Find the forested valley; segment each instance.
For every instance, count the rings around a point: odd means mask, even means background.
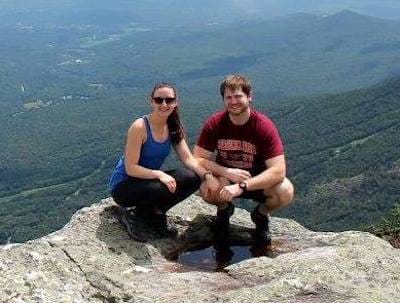
[[[148,94],[156,81],[168,80],[176,84],[180,92],[182,115],[190,143],[194,144],[204,119],[221,106],[217,85],[226,73],[240,72],[250,77],[255,87],[254,107],[266,113],[276,122],[284,139],[288,164],[288,177],[296,184],[296,202],[278,215],[293,218],[308,228],[322,230],[370,229],[371,224],[380,222],[393,231],[398,225],[386,222],[384,218],[397,218],[400,189],[399,123],[400,119],[400,29],[399,22],[369,17],[347,11],[328,16],[302,14],[271,20],[242,21],[180,27],[175,24],[165,27],[142,20],[131,22],[132,16],[109,15],[108,24],[86,24],[78,18],[87,18],[80,14],[62,24],[25,19],[18,23],[2,18],[0,41],[0,128],[0,242],[19,242],[38,237],[62,227],[77,210],[109,196],[107,185],[109,175],[124,147],[126,131],[133,119],[149,111]],[[166,166],[173,167],[177,159],[171,157]],[[237,37],[246,37],[247,43],[237,43]]]

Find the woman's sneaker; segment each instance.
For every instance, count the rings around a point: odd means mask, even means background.
[[[122,207],[116,207],[118,208],[114,211],[120,223],[123,225],[127,232],[130,237],[134,240],[140,242],[146,242],[147,238],[145,234],[145,230],[143,227],[144,222],[143,221],[140,217],[136,216],[136,215],[126,208]]]
[[[123,225],[127,232],[130,237],[134,240],[140,242],[147,242],[149,238],[166,237],[172,237],[177,235],[178,231],[173,225],[168,222],[166,215],[158,215],[141,212],[137,212],[136,210],[129,210],[123,207],[118,207],[115,212],[119,222]]]

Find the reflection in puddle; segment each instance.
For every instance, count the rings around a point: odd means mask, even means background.
[[[182,265],[181,271],[191,271],[195,270],[202,271],[221,271],[227,266],[250,258],[263,256],[272,257],[277,256],[272,252],[270,247],[238,246],[232,246],[218,247],[218,249],[214,246],[210,246],[200,250],[189,251],[185,252],[179,256],[176,262]]]

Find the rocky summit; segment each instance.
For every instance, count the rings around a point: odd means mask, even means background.
[[[272,255],[252,258],[226,266],[222,271],[206,270],[199,264],[195,266],[183,265],[175,261],[179,255],[190,250],[205,248],[211,244],[215,208],[194,195],[169,211],[170,222],[179,230],[178,236],[173,238],[160,238],[149,235],[147,242],[138,242],[132,239],[116,218],[117,207],[110,198],[78,211],[64,228],[45,237],[21,244],[8,244],[0,247],[0,302],[94,302],[273,302],[372,302],[400,302],[400,250],[395,249],[387,242],[368,233],[352,231],[338,233],[326,232],[313,232],[289,219],[271,218],[272,244]],[[250,231],[254,228],[247,211],[237,208],[231,220],[232,231],[231,242],[242,245],[250,243]]]

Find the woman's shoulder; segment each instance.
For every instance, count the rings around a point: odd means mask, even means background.
[[[140,117],[133,121],[129,128],[128,133],[136,133],[134,134],[141,133],[145,133],[146,127],[145,120],[144,116],[142,117]]]

